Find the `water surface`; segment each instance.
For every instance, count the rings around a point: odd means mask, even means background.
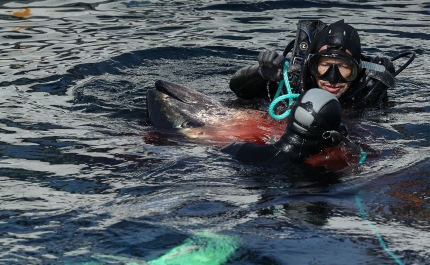
[[[429,237],[430,208],[429,153],[429,56],[427,51],[430,4],[419,1],[84,1],[8,1],[0,5],[0,70],[2,78],[0,85],[0,264],[124,264],[131,261],[140,264],[156,259],[204,230],[236,239],[234,253],[228,257],[227,264],[430,264]],[[414,50],[418,56],[411,66],[399,75],[397,87],[390,91],[389,103],[383,109],[366,111],[363,116],[345,120],[353,140],[364,145],[370,155],[364,165],[354,165],[338,172],[327,172],[303,166],[295,166],[287,169],[260,167],[238,162],[223,154],[215,147],[188,142],[177,138],[162,138],[148,142],[147,133],[157,131],[145,121],[145,93],[159,79],[173,81],[197,90],[226,103],[237,101],[227,85],[231,75],[241,67],[255,63],[258,53],[265,49],[281,50],[294,37],[298,19],[320,19],[329,23],[342,19],[354,25],[361,34],[364,54],[392,57],[406,50]]]

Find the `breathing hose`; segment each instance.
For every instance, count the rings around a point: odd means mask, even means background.
[[[396,76],[401,72],[415,59],[416,55],[417,54],[413,51],[408,51],[403,53],[402,53],[390,59],[392,62],[400,58],[404,57],[408,55],[412,55],[411,56],[406,63],[401,66],[393,75],[394,77]]]

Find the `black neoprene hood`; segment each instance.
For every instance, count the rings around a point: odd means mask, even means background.
[[[314,43],[314,51],[315,53],[319,51],[321,47],[327,45],[331,48],[335,48],[339,49],[343,48],[349,50],[351,53],[353,58],[358,62],[360,62],[361,54],[361,45],[359,36],[355,28],[343,22],[343,20],[331,24],[318,33],[315,38]]]

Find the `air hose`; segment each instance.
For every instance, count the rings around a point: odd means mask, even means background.
[[[415,59],[416,55],[417,54],[413,51],[408,51],[403,53],[402,53],[390,59],[392,62],[400,58],[404,57],[408,55],[412,55],[411,56],[406,63],[401,66],[393,75],[394,77],[396,76],[401,72]]]

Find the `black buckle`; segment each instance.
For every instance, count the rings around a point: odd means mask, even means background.
[[[300,65],[303,60],[303,57],[297,56],[295,57],[294,58],[292,62],[292,64],[298,64],[299,63]]]

